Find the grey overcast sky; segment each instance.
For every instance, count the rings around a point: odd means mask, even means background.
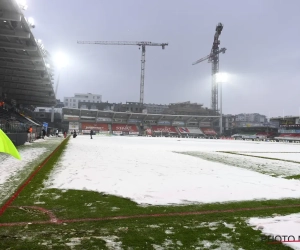
[[[300,0],[214,0],[153,0],[149,1],[141,0],[27,0],[28,8],[25,12],[25,16],[34,18],[36,26],[33,32],[37,39],[41,39],[45,47],[54,56],[60,50],[69,57],[69,66],[62,70],[58,92],[58,98],[72,96],[76,93],[87,93],[102,94],[103,101],[114,102],[139,101],[141,50],[136,46],[79,45],[76,40],[97,41],[136,41],[169,42],[165,50],[160,47],[146,47],[145,92],[145,103],[165,104],[186,101],[199,102],[210,108],[211,92],[211,64],[205,62],[192,66],[193,62],[210,53],[216,25],[220,22],[225,26],[220,38],[221,46],[227,48],[227,52],[220,55],[220,71],[230,74],[227,85],[223,85],[223,111],[227,114],[258,112],[269,116],[298,115],[300,108],[299,96],[300,92],[300,28]]]

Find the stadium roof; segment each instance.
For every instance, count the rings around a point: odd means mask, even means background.
[[[177,121],[190,122],[194,121],[195,122],[199,122],[219,120],[221,118],[218,116],[208,116],[186,115],[179,115],[157,114],[134,113],[128,112],[119,112],[109,111],[93,110],[79,109],[63,108],[63,120],[69,121],[70,119],[65,119],[65,115],[73,118],[78,117],[78,120],[84,119],[91,118],[90,120],[98,118],[106,118],[115,119],[128,120],[126,121],[133,120],[146,121],[144,120],[163,121],[173,121],[171,122]]]
[[[55,105],[56,101],[52,83],[53,70],[50,55],[44,48],[41,41],[35,39],[31,31],[34,27],[33,20],[25,18],[22,9],[26,7],[19,5],[16,0],[0,0],[0,86],[2,93],[6,94],[7,98],[16,100],[18,103],[28,105],[51,106]]]
[[[270,120],[279,120],[294,119],[298,119],[299,118],[300,120],[300,115],[296,116],[288,116],[280,117],[282,116],[275,117],[271,117]]]

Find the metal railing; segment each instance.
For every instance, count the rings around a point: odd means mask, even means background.
[[[28,124],[21,123],[18,121],[13,121],[1,120],[0,118],[0,129],[4,131],[6,133],[26,133]]]

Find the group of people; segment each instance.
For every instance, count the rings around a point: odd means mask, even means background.
[[[33,135],[33,129],[31,125],[27,130],[27,142],[29,142],[29,143],[33,141],[33,139],[34,139],[32,135]],[[47,134],[47,132],[45,128],[43,127],[42,131],[41,132],[41,138],[44,139],[45,139],[45,138]],[[59,132],[57,128],[55,132],[56,137],[59,137]],[[64,136],[65,139],[67,137],[67,133],[65,130],[63,134]],[[74,136],[73,134],[74,139],[76,136],[77,136],[76,131],[74,131],[75,133],[75,137]]]
[[[55,133],[56,137],[61,137],[59,135],[59,131],[57,128]],[[63,133],[65,139],[67,135],[67,132],[65,131]]]

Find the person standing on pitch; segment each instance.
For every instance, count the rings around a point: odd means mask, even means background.
[[[46,131],[44,127],[42,130],[42,138],[45,139],[46,133]]]
[[[93,138],[92,139],[93,131],[93,130],[90,130],[90,135],[92,140]]]

